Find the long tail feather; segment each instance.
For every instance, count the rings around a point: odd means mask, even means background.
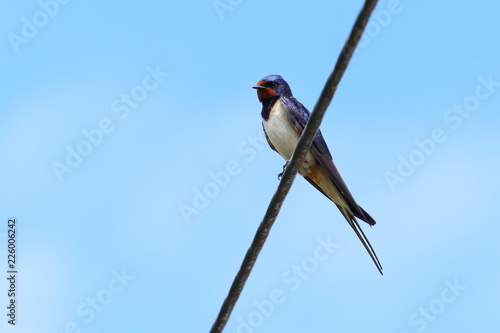
[[[372,260],[381,274],[383,275],[382,269],[383,269],[377,256],[367,237],[366,237],[364,233],[353,214],[344,207],[342,207],[336,204],[339,209],[360,240],[370,256]]]

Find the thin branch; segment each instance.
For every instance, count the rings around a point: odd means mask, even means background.
[[[277,217],[283,203],[293,183],[299,168],[302,164],[329,105],[359,41],[374,8],[378,0],[366,0],[364,5],[358,16],[348,39],[344,45],[333,71],[330,75],[316,104],[305,128],[299,140],[295,150],[285,170],[276,192],[273,196],[252,243],[232,284],[228,294],[212,327],[210,333],[218,333],[222,332],[239,297],[260,252]]]

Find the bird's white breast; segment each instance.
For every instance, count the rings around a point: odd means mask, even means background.
[[[268,120],[263,120],[263,125],[269,140],[281,156],[286,160],[290,160],[299,139],[300,135],[289,119],[286,111],[283,107],[279,99],[273,106],[270,112]],[[299,172],[304,175],[308,173],[308,166],[315,162],[314,156],[309,152],[306,157],[304,165]]]

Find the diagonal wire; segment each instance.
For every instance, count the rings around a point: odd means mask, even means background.
[[[222,332],[239,297],[260,252],[268,236],[272,226],[291,187],[300,166],[303,162],[325,113],[332,100],[337,87],[345,71],[375,6],[378,0],[366,0],[355,22],[348,39],[344,45],[333,71],[328,78],[304,130],[299,140],[276,191],[272,198],[262,221],[257,231],[253,241],[245,256],[241,266],[232,284],[228,294],[209,333],[218,333]]]

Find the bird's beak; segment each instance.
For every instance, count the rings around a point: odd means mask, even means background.
[[[267,87],[260,85],[256,85],[251,88],[255,89],[264,89]]]

